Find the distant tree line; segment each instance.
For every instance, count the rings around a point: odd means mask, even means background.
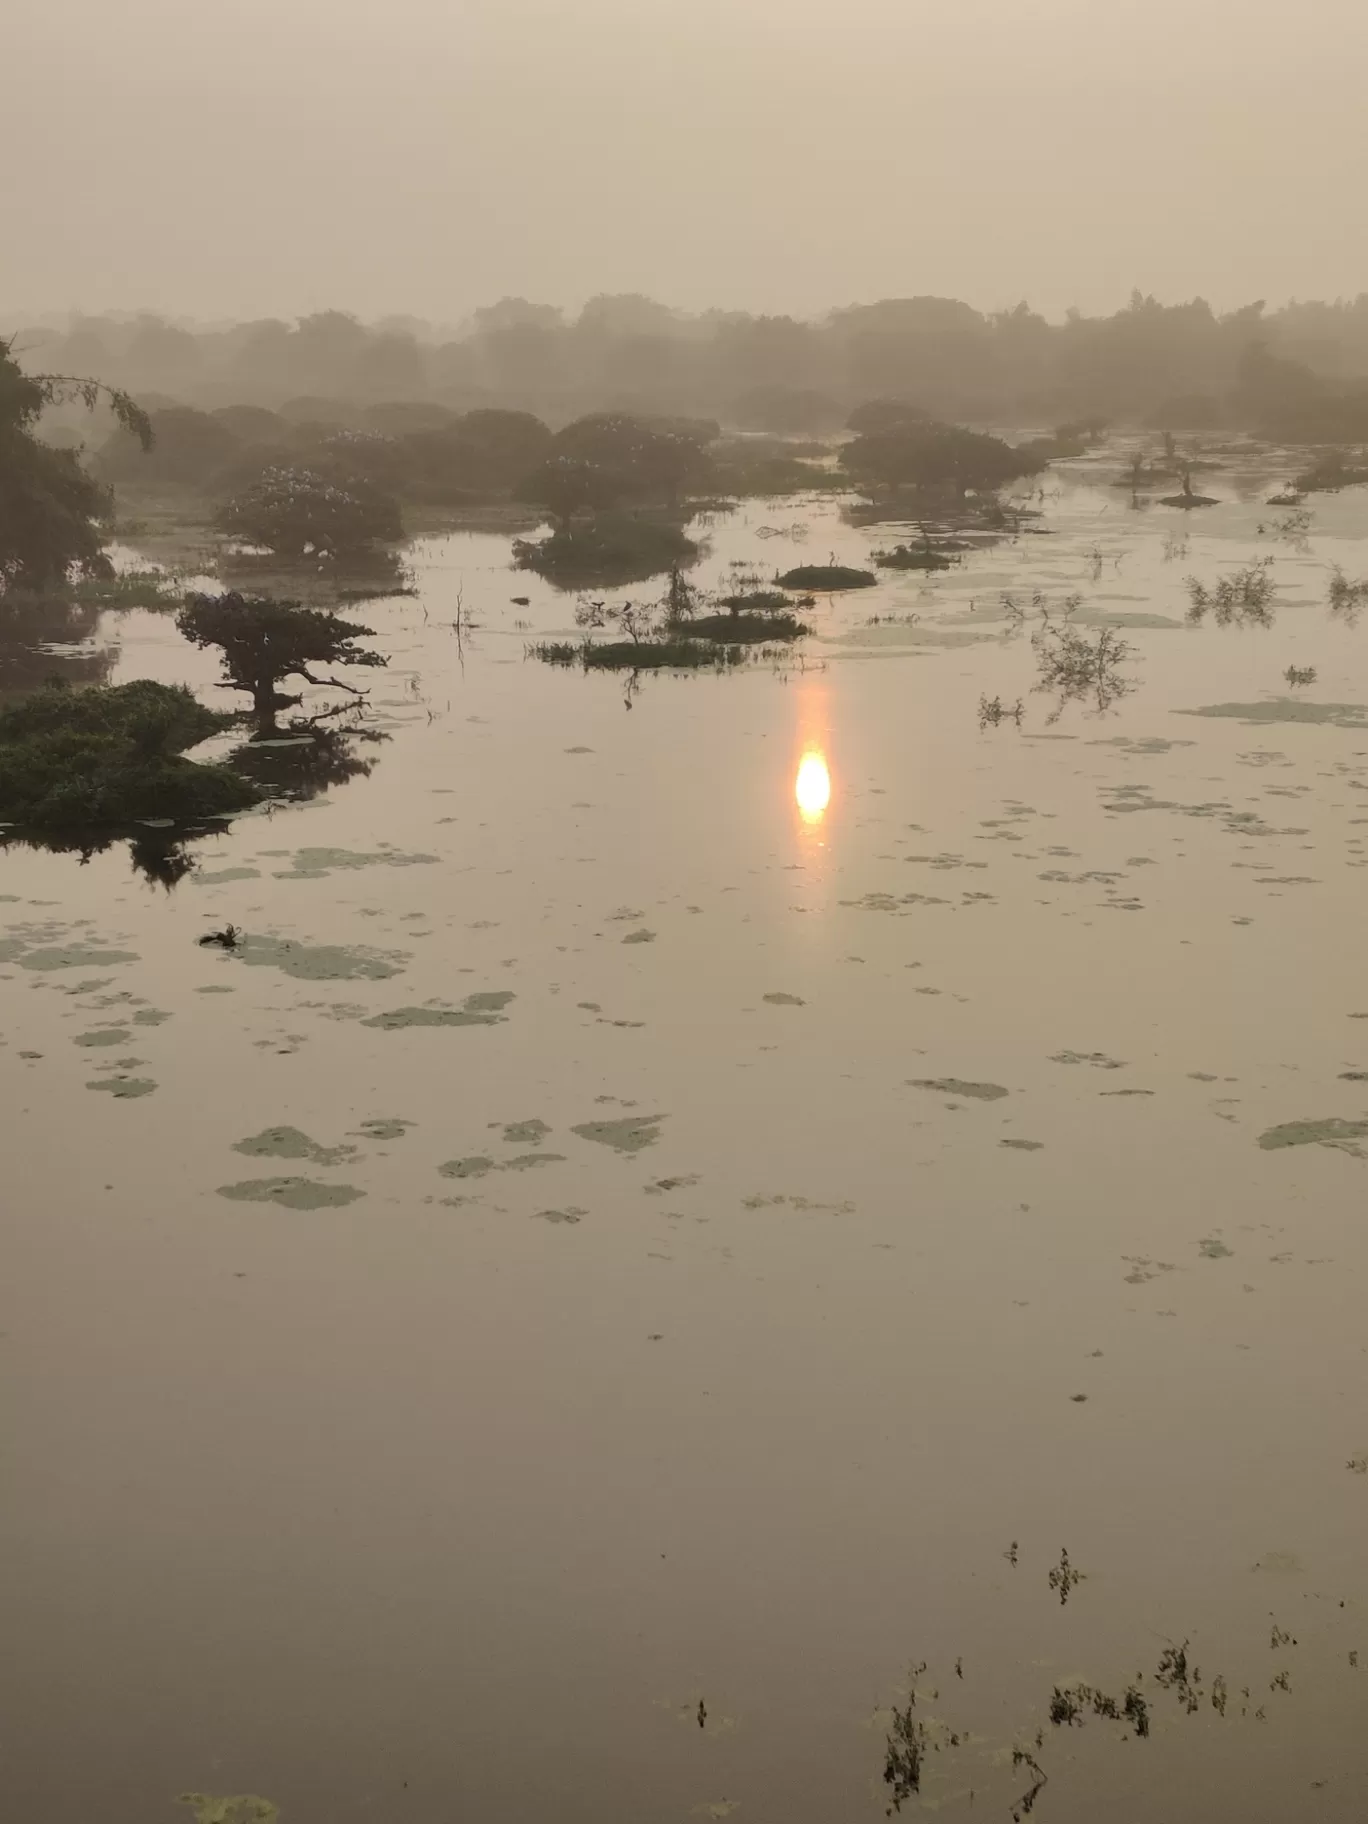
[[[452,333],[406,318],[366,325],[339,311],[202,330],[151,317],[80,317],[65,327],[3,323],[29,367],[91,375],[135,395],[148,407],[232,408],[250,442],[249,412],[266,407],[289,425],[325,425],[337,433],[449,433],[451,417],[490,408],[526,411],[556,426],[591,413],[713,418],[730,427],[788,435],[833,431],[864,401],[881,398],[914,403],[935,419],[1020,426],[1099,418],[1183,430],[1246,428],[1312,442],[1368,439],[1368,294],[1336,303],[1298,303],[1270,313],[1261,302],[1221,315],[1201,299],[1168,306],[1136,291],[1125,310],[1051,323],[1027,306],[985,314],[953,299],[915,296],[840,309],[817,321],[716,310],[690,316],[634,295],[596,297],[572,320],[553,307],[511,297],[480,311]]]

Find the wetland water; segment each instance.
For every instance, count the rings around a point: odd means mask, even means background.
[[[1368,993],[1362,921],[1368,826],[1368,635],[1328,613],[1331,567],[1368,575],[1368,491],[1318,497],[1302,539],[1263,501],[1288,471],[1256,461],[1200,478],[1222,504],[1200,513],[1129,509],[1115,453],[1046,477],[1043,529],[815,606],[803,660],[721,676],[582,675],[525,659],[524,643],[568,628],[573,600],[508,567],[508,537],[458,533],[414,546],[416,595],[357,609],[391,659],[375,683],[371,773],[195,845],[199,868],[170,892],[133,872],[124,844],[88,860],[11,848],[0,860],[5,1168],[3,1808],[25,1824],[172,1820],[180,1791],[267,1794],[290,1824],[671,1820],[836,1824],[884,1815],[886,1737],[915,1689],[921,1803],[1004,1820],[1044,1771],[1035,1816],[1056,1821],[1361,1819],[1368,1808]],[[711,523],[696,580],[869,555],[909,529],[848,526],[835,500],[755,501]],[[1034,693],[1033,591],[1134,648],[1110,713]],[[166,617],[136,611],[99,624],[114,679],[214,680]],[[1186,627],[1187,585],[1272,555],[1272,627]],[[1150,1723],[1051,1721],[1053,1690],[1143,1691]],[[1024,717],[981,729],[979,699],[998,695]],[[234,954],[196,943],[230,921],[247,935]]]

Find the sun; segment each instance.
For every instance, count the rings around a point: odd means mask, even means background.
[[[829,805],[831,796],[831,783],[829,770],[825,757],[820,751],[809,750],[802,756],[795,781],[795,799],[804,822],[815,823],[821,819]]]

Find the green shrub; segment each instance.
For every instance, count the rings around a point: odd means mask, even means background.
[[[95,830],[157,819],[190,824],[242,810],[260,800],[257,789],[226,766],[196,764],[181,757],[185,751],[229,724],[234,718],[207,710],[184,688],[144,681],[77,691],[55,683],[0,712],[0,818],[19,827],[54,831]]]

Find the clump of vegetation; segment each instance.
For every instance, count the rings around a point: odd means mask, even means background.
[[[177,617],[178,630],[197,646],[221,650],[224,686],[249,694],[259,736],[276,733],[276,711],[299,704],[303,694],[283,694],[278,687],[284,680],[297,677],[310,684],[342,690],[355,699],[366,694],[336,677],[317,677],[310,667],[325,665],[381,667],[388,663],[384,656],[356,642],[373,636],[373,630],[321,609],[302,607],[299,603],[230,592],[221,596],[191,595]]]
[[[692,563],[700,551],[675,520],[641,513],[605,512],[587,521],[563,524],[541,541],[516,540],[513,546],[515,567],[536,572],[556,586],[565,590],[640,582],[665,571]]]
[[[74,601],[95,604],[103,608],[120,609],[144,608],[165,609],[178,606],[182,597],[181,583],[175,574],[160,570],[143,568],[118,572],[106,577],[99,576],[77,579],[66,591]]]
[[[903,423],[886,430],[858,436],[841,451],[841,464],[857,479],[890,488],[942,489],[961,497],[967,491],[992,492],[1014,480],[1040,472],[1047,464],[1038,450],[1018,449],[991,435],[929,420],[922,423]]]
[[[776,580],[781,588],[792,591],[808,591],[831,592],[874,586],[878,580],[874,573],[846,566],[831,563],[826,565],[809,565],[799,566],[779,576]]]
[[[811,633],[812,629],[791,613],[746,608],[741,611],[731,610],[725,615],[699,616],[690,624],[689,631],[693,637],[715,641],[724,644],[757,644],[769,641],[790,642]]]
[[[789,605],[789,598],[783,591],[756,588],[734,592],[720,598],[720,605],[727,608],[733,615],[751,611],[786,610]]]
[[[1133,689],[1133,683],[1122,675],[1121,668],[1132,655],[1132,648],[1110,629],[1100,629],[1092,640],[1068,622],[1059,624],[1046,620],[1032,637],[1039,675],[1038,691],[1057,693],[1059,700],[1048,721],[1056,723],[1069,701],[1091,702],[1100,715]]]
[[[991,727],[999,727],[1004,721],[1012,720],[1019,729],[1022,723],[1024,709],[1022,701],[1019,697],[1013,705],[1005,704],[999,694],[990,699],[981,694],[979,702],[978,721],[981,730]]]
[[[1221,578],[1209,589],[1196,578],[1189,578],[1187,584],[1189,603],[1187,618],[1189,625],[1200,625],[1210,612],[1218,626],[1272,626],[1274,620],[1272,562],[1271,556],[1246,566]]]
[[[923,529],[921,545],[899,544],[889,551],[874,552],[874,561],[877,567],[896,570],[939,571],[949,569],[959,560],[933,545],[929,532]]]
[[[739,440],[715,457],[714,483],[719,495],[735,498],[769,498],[816,490],[830,491],[847,485],[843,477],[795,455],[766,451],[751,451]]]
[[[198,764],[183,758],[184,753],[231,723],[233,717],[209,711],[185,688],[141,680],[129,684],[76,690],[55,682],[0,712],[0,818],[20,829],[62,833],[99,832],[158,818],[192,824],[240,811],[260,801],[258,789],[227,766]]]
[[[55,447],[36,436],[36,425],[45,408],[77,399],[91,411],[103,400],[109,404],[121,426],[146,450],[153,436],[147,416],[126,394],[93,381],[62,375],[28,375],[22,372],[7,342],[0,341],[0,595],[17,586],[35,591],[62,586],[73,573],[86,577],[109,576],[113,570],[103,551],[100,523],[112,514],[112,496],[84,471],[77,450]]]
[[[903,1804],[919,1794],[923,1768],[929,1744],[926,1726],[916,1713],[915,1681],[926,1671],[926,1662],[911,1667],[909,1698],[904,1706],[894,1708],[885,1746],[884,1782],[890,1788],[890,1800],[886,1816],[901,1812]]]
[[[1217,498],[1198,494],[1194,491],[1192,485],[1192,468],[1190,464],[1184,466],[1182,473],[1182,490],[1180,494],[1162,497],[1159,504],[1186,510],[1193,510],[1218,504]]]
[[[1368,602],[1368,578],[1351,582],[1337,565],[1333,573],[1329,587],[1329,604],[1332,613],[1354,626],[1361,611]]]
[[[362,479],[353,479],[344,486],[308,468],[271,467],[254,484],[228,502],[216,516],[219,528],[232,537],[267,549],[288,562],[308,556],[337,559],[373,550],[376,546],[396,542],[404,536],[398,501]]]
[[[1368,467],[1361,458],[1354,460],[1343,450],[1333,450],[1320,458],[1309,470],[1296,478],[1294,488],[1302,493],[1328,491],[1337,491],[1345,487],[1368,483]]]
[[[543,642],[529,649],[544,662],[563,665],[580,664],[586,669],[720,669],[739,662],[745,648],[758,648],[770,643],[788,643],[812,631],[791,614],[741,608],[722,614],[698,615],[695,594],[676,571],[662,603],[580,601],[575,614],[577,624],[591,632],[609,629],[627,637],[609,641]]]
[[[1316,680],[1317,676],[1316,668],[1312,667],[1300,668],[1290,664],[1283,675],[1288,685],[1295,688],[1312,685]]]

